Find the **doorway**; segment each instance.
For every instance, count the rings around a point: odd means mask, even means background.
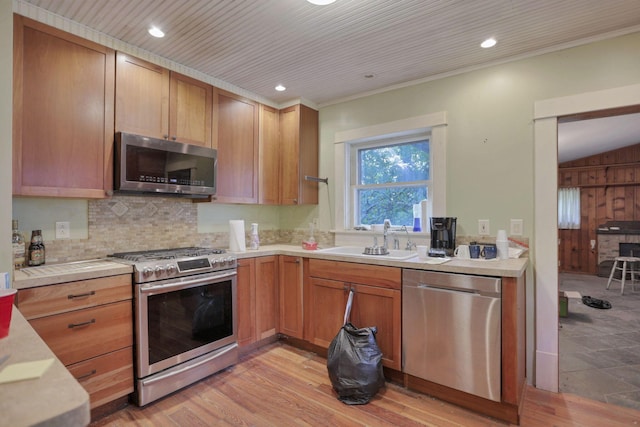
[[[559,358],[558,353],[558,292],[557,199],[556,195],[558,186],[557,167],[558,117],[640,104],[640,84],[552,99],[537,101],[534,105],[534,248],[533,252],[535,283],[535,366],[534,381],[537,388],[554,392],[558,391]]]

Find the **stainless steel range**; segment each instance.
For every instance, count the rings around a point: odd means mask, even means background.
[[[142,406],[236,363],[238,359],[237,334],[237,287],[236,278],[237,262],[235,257],[220,249],[190,247],[184,248],[138,252],[117,253],[112,255],[117,261],[133,264],[134,270],[134,299],[136,347],[136,366],[135,399],[137,404]]]

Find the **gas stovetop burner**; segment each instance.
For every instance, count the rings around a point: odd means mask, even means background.
[[[225,255],[227,250],[214,248],[188,247],[186,248],[165,249],[145,251],[114,253],[111,257],[118,261],[133,265],[135,283],[142,283],[206,273],[216,272],[224,270],[235,270],[237,263],[236,257],[232,255]]]
[[[196,257],[201,256],[224,254],[227,250],[213,248],[191,247],[186,248],[164,249],[156,250],[114,253],[112,256],[130,261],[137,262],[161,260],[165,260]]]

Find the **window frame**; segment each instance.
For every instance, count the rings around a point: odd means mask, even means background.
[[[430,135],[430,175],[432,183],[432,190],[430,194],[432,216],[446,216],[446,156],[447,134],[447,111],[442,111],[358,128],[336,132],[334,139],[334,168],[335,184],[334,189],[335,199],[334,222],[335,232],[339,233],[352,229],[353,223],[350,202],[350,184],[351,168],[350,151],[355,144],[397,138],[420,135]]]

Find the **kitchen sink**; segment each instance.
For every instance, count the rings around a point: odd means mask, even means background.
[[[316,250],[319,252],[347,256],[366,258],[380,258],[390,260],[406,260],[417,256],[417,252],[402,250],[389,250],[389,253],[385,255],[372,255],[364,253],[364,247],[354,246],[342,246],[338,247],[334,247]]]

